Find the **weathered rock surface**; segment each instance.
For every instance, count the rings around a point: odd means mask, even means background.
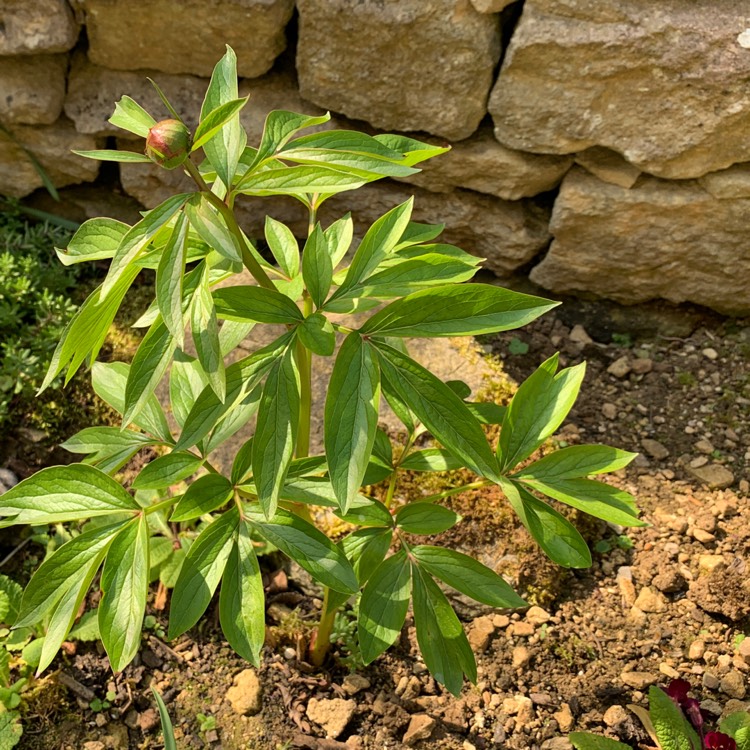
[[[326,731],[327,738],[334,739],[341,735],[348,723],[355,713],[357,705],[353,699],[346,700],[338,698],[330,699],[321,699],[311,698],[306,709],[307,716]]]
[[[99,172],[99,162],[81,157],[71,153],[72,149],[91,150],[102,146],[101,142],[91,136],[77,133],[71,121],[61,118],[57,123],[45,126],[12,126],[12,132],[17,141],[37,158],[48,174],[54,185],[58,187],[94,180]],[[0,194],[21,198],[43,185],[42,180],[22,147],[0,134]]]
[[[500,33],[498,16],[478,13],[468,0],[403,0],[386,3],[376,0],[299,0],[300,26],[297,62],[302,96],[324,107],[388,130],[425,131],[457,141],[472,134],[484,116],[494,70],[500,56]],[[354,43],[365,35],[366,43]]]
[[[602,147],[594,146],[576,155],[575,162],[583,167],[589,172],[603,181],[626,188],[630,188],[634,185],[641,173],[639,169],[628,162],[618,153]]]
[[[262,709],[262,688],[254,669],[246,669],[234,676],[233,685],[227,690],[225,698],[239,715],[255,715]]]
[[[66,0],[1,0],[0,5],[0,55],[9,55],[66,52],[75,45],[79,29],[70,6]]]
[[[477,11],[481,13],[496,13],[501,11],[516,0],[471,0],[472,4]]]
[[[154,69],[169,73],[189,73],[208,77],[228,44],[235,50],[238,60],[239,76],[257,77],[269,70],[275,59],[286,47],[285,28],[292,14],[295,0],[167,0],[157,3],[147,0],[84,0],[91,61],[103,66],[121,70]]]
[[[58,119],[62,111],[66,87],[67,55],[38,55],[34,56],[0,57],[0,119],[5,123],[40,124],[52,124]]]
[[[494,137],[490,128],[483,128],[468,139],[453,144],[451,151],[419,165],[421,172],[402,180],[407,183],[417,185],[436,192],[449,192],[457,188],[462,188],[493,195],[510,201],[537,195],[557,187],[565,173],[572,164],[572,157],[539,155],[515,151],[500,144]]]
[[[707,306],[728,314],[747,315],[750,311],[750,290],[746,282],[750,275],[750,250],[745,239],[750,199],[717,200],[696,181],[673,183],[645,176],[630,190],[602,182],[579,168],[573,168],[565,178],[553,211],[550,229],[555,239],[546,258],[530,272],[532,280],[548,289],[561,293],[591,292],[626,304],[632,304],[661,297],[676,303],[688,301]]]
[[[597,145],[613,149],[644,171],[667,178],[692,178],[750,159],[750,142],[746,136],[750,120],[750,93],[744,83],[750,73],[750,51],[739,44],[737,35],[747,24],[743,5],[731,0],[706,3],[678,0],[654,3],[649,0],[612,0],[606,3],[589,0],[527,0],[489,103],[498,140],[511,148],[546,153],[570,153]]]
[[[750,163],[743,163],[734,165],[726,169],[704,175],[699,180],[702,187],[714,197],[718,199],[750,198]]]
[[[78,54],[73,57],[68,83],[68,90],[64,106],[66,115],[74,122],[79,132],[97,135],[116,135],[121,138],[143,139],[106,122],[114,111],[116,102],[124,95],[130,96],[158,120],[170,116],[161,100],[147,77],[155,79],[177,111],[192,129],[196,127],[208,81],[191,75],[173,75],[150,71],[131,72],[108,69],[91,63],[84,54]]]

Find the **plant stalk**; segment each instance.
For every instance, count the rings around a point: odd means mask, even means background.
[[[314,666],[319,667],[323,664],[330,649],[330,637],[334,622],[336,609],[329,610],[328,604],[329,600],[329,590],[326,586],[324,592],[323,605],[314,643],[310,650],[310,663]]]

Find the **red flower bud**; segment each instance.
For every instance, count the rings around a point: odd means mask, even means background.
[[[186,160],[190,152],[191,140],[190,133],[184,124],[177,120],[168,119],[159,122],[150,129],[146,141],[146,155],[156,163],[167,169],[174,169]]]

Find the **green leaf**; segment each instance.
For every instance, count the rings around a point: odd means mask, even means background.
[[[530,455],[550,436],[554,433],[566,417],[577,397],[585,371],[585,363],[557,372],[557,354],[544,363],[522,383],[507,409],[501,430],[497,451],[502,470],[511,469]]]
[[[453,511],[445,507],[427,502],[415,501],[401,508],[396,515],[396,525],[404,532],[415,534],[438,534],[451,528],[462,518]]]
[[[521,598],[501,576],[471,557],[450,549],[424,545],[412,548],[413,557],[421,567],[448,585],[475,600],[494,607],[507,608],[517,608],[527,606],[526,602]]]
[[[302,313],[294,302],[280,292],[262,287],[238,285],[215,290],[213,294],[217,315],[221,318],[240,321],[252,321],[279,324],[297,324],[304,319]]]
[[[245,132],[240,125],[239,112],[236,112],[222,128],[216,136],[204,144],[204,152],[209,162],[226,187],[230,187],[234,179],[238,164],[247,140]],[[228,45],[226,53],[214,68],[201,109],[201,120],[205,119],[220,106],[238,99],[238,87],[235,52]]]
[[[242,109],[248,101],[249,96],[244,97],[231,100],[220,105],[214,109],[208,114],[201,117],[201,121],[194,134],[191,152],[203,147],[212,139],[219,134],[222,128],[230,122]]]
[[[631,746],[627,745],[623,743],[600,735],[595,735],[590,733],[578,732],[573,732],[568,735],[568,739],[576,750],[632,750]]]
[[[318,223],[309,236],[304,247],[302,261],[302,272],[305,285],[312,298],[316,308],[322,307],[330,289],[332,281],[333,269],[327,243],[321,227]]]
[[[405,459],[399,464],[401,469],[413,471],[448,471],[463,468],[464,464],[460,461],[452,456],[448,450],[436,448],[430,448],[409,453]]]
[[[390,547],[393,534],[392,529],[374,528],[366,528],[354,531],[340,542],[341,547],[352,564],[360,586],[364,585],[383,561]]]
[[[317,312],[305,318],[303,322],[297,329],[297,334],[301,342],[307,349],[320,356],[331,356],[335,349],[335,333],[332,325],[322,313]]]
[[[9,687],[11,674],[10,671],[10,656],[8,651],[3,647],[0,651],[0,687],[5,688]]]
[[[139,105],[130,96],[122,96],[115,106],[115,111],[108,121],[110,124],[128,131],[143,138],[147,138],[149,133],[150,128],[157,124],[154,118]]]
[[[6,613],[0,621],[9,626],[15,621],[18,615],[23,594],[23,589],[17,582],[4,575],[0,575],[0,590],[5,596],[8,608]]]
[[[124,150],[109,150],[105,149],[95,150],[77,150],[73,149],[72,152],[79,156],[95,160],[128,163],[153,163],[149,157],[141,153]]]
[[[32,577],[24,592],[19,615],[14,625],[15,628],[31,626],[39,623],[49,611],[54,608],[69,588],[75,585],[76,576],[83,570],[94,564],[98,567],[112,541],[123,526],[122,522],[84,532],[61,546],[54,553],[44,560]]]
[[[331,296],[331,301],[335,300],[372,273],[384,258],[392,252],[409,223],[413,206],[413,197],[392,209],[375,221],[367,231],[355,254],[344,281],[335,294]]]
[[[182,522],[192,520],[220,508],[232,499],[233,493],[233,484],[220,474],[207,474],[196,479],[189,487],[177,504],[170,518],[170,522]]]
[[[739,711],[729,715],[719,722],[719,730],[723,733],[733,737],[737,745],[737,750],[750,750],[750,714],[745,711]]]
[[[229,557],[234,546],[233,539],[239,523],[239,515],[236,507],[221,516],[204,529],[189,549],[182,566],[171,600],[168,638],[172,639],[185,632],[197,622],[208,606],[222,576]]]
[[[165,489],[193,475],[203,464],[203,459],[187,452],[176,451],[156,458],[144,467],[132,483],[133,489]]]
[[[280,155],[283,160],[303,164],[324,164],[329,167],[355,175],[370,176],[375,179],[386,176],[395,177],[405,177],[419,172],[405,165],[396,163],[392,160],[369,154],[356,153],[344,150],[317,148],[304,148],[296,147],[297,143],[304,139],[297,139],[290,144],[291,147],[283,150]]]
[[[156,274],[156,298],[159,311],[166,326],[180,347],[184,346],[183,295],[183,281],[187,251],[188,224],[184,212],[180,212],[169,239],[162,252]]]
[[[192,300],[191,311],[191,326],[192,336],[200,364],[208,379],[209,385],[222,403],[226,400],[226,377],[224,363],[220,346],[218,322],[213,298],[209,286],[209,279],[207,265]]]
[[[108,655],[112,669],[116,673],[120,672],[134,659],[140,644],[141,632],[148,591],[149,567],[149,535],[147,518],[143,513],[140,518],[130,523],[119,533],[110,546],[103,569],[101,581],[102,598],[98,608],[98,621],[101,638]]]
[[[241,263],[241,250],[237,239],[228,228],[221,216],[202,193],[197,193],[185,205],[185,212],[191,225],[201,239],[205,242],[214,250],[227,259],[236,263]]]
[[[125,391],[125,398],[123,418],[123,426],[133,422],[138,415],[146,406],[169,366],[176,344],[172,335],[161,320],[157,320],[145,335],[138,348],[130,366]]]
[[[238,401],[220,421],[218,425],[212,430],[210,435],[204,444],[203,454],[207,456],[246,425],[258,410],[262,394],[262,386],[258,385],[253,390]]]
[[[452,390],[419,364],[397,350],[378,342],[376,346],[382,371],[400,397],[427,427],[436,439],[467,466],[477,473],[495,481],[499,478],[497,464],[480,425],[465,405]]]
[[[442,147],[422,142],[406,136],[394,134],[380,134],[373,137],[374,139],[391,149],[399,152],[403,155],[402,163],[411,166],[449,151],[450,147]]]
[[[260,662],[260,653],[264,643],[265,631],[265,614],[263,581],[247,524],[241,522],[235,544],[229,557],[221,587],[219,608],[222,631],[232,647],[242,657],[258,668]]]
[[[702,746],[701,740],[681,710],[665,692],[656,686],[652,686],[649,690],[649,713],[656,735],[662,750],[700,750]]]
[[[244,341],[255,326],[255,322],[241,321],[225,321],[222,324],[219,335],[222,356],[226,356],[236,348]]]
[[[122,414],[125,409],[125,392],[130,370],[130,365],[123,362],[117,362],[105,363],[95,362],[92,369],[92,383],[95,393],[118,413]],[[172,440],[167,421],[163,411],[155,395],[151,394],[146,400],[142,410],[132,418],[134,424],[162,441],[168,442]]]
[[[412,583],[410,566],[405,550],[402,548],[379,565],[369,578],[362,592],[358,618],[358,635],[363,662],[368,665],[392,645],[398,637],[405,621],[411,594]]]
[[[198,397],[208,385],[208,380],[199,362],[194,358],[179,350],[175,354],[170,371],[169,388],[171,409],[176,422],[180,427],[184,426],[186,420]]]
[[[589,479],[557,479],[548,482],[523,478],[524,484],[548,496],[595,517],[613,523],[628,527],[641,527],[649,524],[638,519],[638,511],[633,498],[629,493],[607,484]]]
[[[61,250],[56,248],[56,254],[61,263],[67,266],[77,263],[105,259],[113,257],[122,239],[130,228],[127,224],[110,218],[94,218],[86,221],[78,228],[65,249]]]
[[[580,445],[567,447],[553,452],[526,466],[516,473],[514,477],[525,480],[532,479],[548,482],[580,478],[603,473],[616,471],[625,467],[635,458],[637,454],[602,445]]]
[[[454,696],[458,696],[463,686],[464,673],[475,684],[477,677],[477,673],[475,660],[462,626],[446,597],[431,577],[417,565],[413,565],[413,608],[417,639],[421,653],[427,667],[436,680],[445,686]]]
[[[365,344],[360,336],[352,333],[344,341],[335,362],[328,389],[325,408],[325,448],[331,481],[341,508],[345,513],[360,490],[371,454],[377,429],[380,395],[379,369],[369,346]]]
[[[291,167],[275,168],[248,174],[236,188],[239,193],[255,196],[285,195],[304,196],[318,193],[331,194],[356,189],[370,181],[373,177],[349,174],[335,169],[319,165],[304,165]]]
[[[140,506],[117,482],[97,468],[83,464],[72,464],[67,466],[55,466],[46,468],[24,480],[3,494],[0,500],[0,517],[14,516],[13,524],[38,524],[58,523],[129,511],[140,510]]]
[[[265,221],[265,239],[274,257],[282,270],[289,278],[293,278],[299,273],[300,267],[299,248],[297,240],[290,229],[284,224],[267,215]]]
[[[480,284],[466,284],[458,286],[452,285],[418,291],[391,303],[367,320],[360,330],[361,334],[413,337],[436,337],[474,335],[507,330],[525,325],[557,305],[557,303],[493,286]]]
[[[482,424],[491,424],[489,425],[502,424],[506,411],[506,407],[490,402],[465,402],[468,409],[477,419]]]
[[[173,218],[189,198],[189,194],[179,194],[172,196],[156,207],[148,212],[144,218],[136,224],[124,235],[111,263],[107,276],[101,287],[101,295],[102,299],[106,298],[115,287],[118,281],[125,271],[142,253],[155,234]]]
[[[261,512],[248,509],[246,513],[247,519],[262,537],[278,548],[311,574],[316,581],[336,591],[348,594],[356,593],[358,586],[356,577],[349,562],[343,552],[315,527],[298,516],[280,508],[268,521]]]
[[[98,463],[113,456],[119,456],[123,454],[131,456],[144,447],[158,443],[142,433],[116,427],[93,427],[83,429],[67,440],[61,447],[73,453],[82,454],[89,454],[88,463]]]
[[[0,750],[12,750],[19,742],[23,733],[23,728],[20,721],[18,712],[8,710],[0,713]]]
[[[353,237],[353,222],[351,218],[351,214],[347,213],[345,216],[332,223],[324,232],[328,246],[333,269],[339,264],[346,254],[351,244]]]
[[[428,242],[435,239],[442,233],[445,228],[445,224],[434,225],[424,224],[416,222],[409,222],[400,239],[394,251],[398,251],[411,246]]]
[[[290,346],[281,359],[276,360],[271,367],[263,389],[254,438],[252,466],[259,501],[268,518],[274,515],[285,476],[295,448],[300,408],[300,374],[294,359],[293,347]]]
[[[548,557],[554,562],[566,568],[589,568],[592,562],[590,551],[581,535],[571,523],[547,504],[536,498],[521,486],[507,480],[502,480],[499,484],[514,510],[526,528]]]
[[[152,685],[151,689],[158,706],[164,742],[164,750],[177,750],[173,727],[167,709],[161,696]]]
[[[101,636],[98,623],[98,608],[95,608],[84,613],[84,614],[69,633],[69,639],[81,642],[92,642],[101,640]],[[166,542],[171,546],[171,542],[165,539]]]
[[[246,480],[251,472],[252,458],[252,437],[242,444],[236,453],[233,461],[231,473],[231,482],[232,486],[236,486]]]
[[[391,527],[393,524],[393,518],[384,504],[373,498],[361,495],[357,495],[353,500],[348,510],[345,514],[338,511],[333,512],[348,523],[363,526]]]

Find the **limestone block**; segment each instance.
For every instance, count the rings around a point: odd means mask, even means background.
[[[209,77],[215,64],[224,53],[226,43],[237,52],[239,76],[257,77],[269,70],[276,58],[286,48],[285,27],[292,14],[295,0],[160,0],[84,0],[90,59],[101,66],[122,70],[153,69],[169,73],[188,73]]]
[[[121,138],[142,140],[138,136],[111,125],[107,121],[114,111],[116,102],[126,93],[143,107],[157,120],[171,116],[147,78],[151,77],[155,80],[178,112],[192,129],[196,128],[208,80],[189,75],[174,75],[151,71],[140,71],[136,72],[111,70],[91,63],[84,54],[76,54],[73,59],[69,76],[68,91],[64,106],[66,115],[75,123],[79,132],[95,135],[116,135]]]
[[[477,11],[481,13],[497,13],[501,11],[506,7],[517,0],[471,0],[472,4]]]
[[[740,44],[737,33],[747,27],[746,8],[735,0],[696,3],[691,0],[608,0],[527,0],[489,102],[497,139],[510,148],[543,153],[571,153],[599,145],[618,152],[639,169],[664,178],[694,178],[750,159],[750,92],[744,82],[750,77],[750,51]]]
[[[77,40],[79,28],[67,0],[0,0],[0,55],[13,55],[66,52],[74,46]]]
[[[677,303],[688,301],[707,306],[726,314],[745,315],[750,314],[750,248],[746,241],[750,197],[716,200],[697,180],[672,182],[643,175],[631,190],[603,182],[575,166],[564,179],[554,208],[550,227],[554,240],[545,259],[531,271],[531,280],[557,293],[594,293],[629,305],[661,297]]]
[[[707,174],[699,178],[700,185],[716,199],[750,198],[750,163],[743,163],[734,165],[724,170]]]
[[[102,141],[89,135],[77,133],[72,123],[63,117],[57,123],[45,126],[13,126],[12,131],[15,138],[38,159],[56,187],[93,181],[99,173],[99,162],[81,157],[71,153],[71,149],[92,150],[103,146]],[[22,147],[0,133],[0,194],[19,197],[27,195],[43,185],[42,181]]]
[[[424,131],[453,140],[465,139],[475,131],[486,112],[487,97],[500,52],[500,30],[498,16],[478,13],[468,0],[299,0],[300,26],[297,62],[302,96],[321,106],[387,130]]]
[[[551,156],[518,152],[501,145],[494,137],[490,128],[482,128],[479,132],[465,140],[452,144],[451,151],[419,165],[420,173],[402,180],[407,183],[417,185],[436,192],[449,192],[458,187],[497,196],[506,200],[516,200],[537,195],[555,188],[572,163],[572,156]],[[434,143],[439,143],[436,139],[427,138]]]
[[[67,54],[30,56],[0,57],[0,121],[5,123],[36,124],[52,124],[58,119],[62,111],[66,88]]]
[[[575,156],[575,162],[583,167],[589,172],[605,182],[629,189],[635,184],[641,173],[639,169],[628,162],[619,154],[606,148],[596,146],[585,150]]]

